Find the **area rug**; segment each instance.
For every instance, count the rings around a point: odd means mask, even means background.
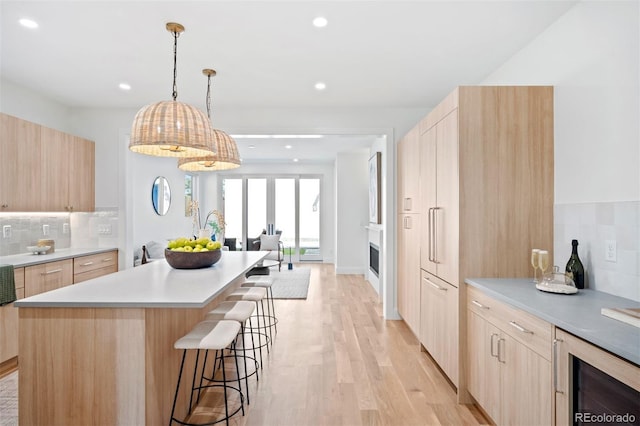
[[[18,426],[18,372],[16,371],[0,379],[0,426]]]
[[[280,271],[271,271],[269,276],[273,278],[272,292],[274,299],[306,299],[310,280],[310,274],[311,270],[307,268],[294,268],[295,269],[289,270],[284,268]]]

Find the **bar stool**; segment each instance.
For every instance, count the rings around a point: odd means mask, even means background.
[[[240,330],[240,325],[237,321],[227,320],[219,321],[204,321],[199,323],[186,335],[177,340],[174,345],[174,349],[183,349],[183,354],[171,415],[170,426],[174,421],[182,425],[193,426],[209,425],[225,420],[228,426],[230,418],[241,410],[244,416],[244,399],[241,388],[241,382],[238,378],[238,388],[227,382],[223,357],[221,361],[222,365],[223,383],[218,383],[203,385],[203,379],[213,381],[204,376],[206,366],[208,351],[215,350],[217,354],[227,348],[232,348]],[[197,403],[202,389],[214,387],[222,387],[224,391],[225,409],[225,417],[215,421],[202,424],[184,422],[174,416],[177,399],[187,351],[195,349],[197,351],[193,375],[188,414],[191,414],[193,407],[193,395],[197,390]],[[232,389],[238,392],[240,397],[240,406],[233,412],[229,413],[227,389]],[[200,350],[206,350],[205,354],[198,387],[196,385],[196,379]],[[238,369],[238,360],[236,354],[235,361],[237,371]]]
[[[264,315],[264,306],[263,301],[266,297],[266,289],[258,287],[249,288],[245,287],[240,287],[227,296],[227,301],[250,301],[255,303],[257,313],[253,316],[257,318],[257,329],[254,333],[258,335],[259,345],[258,344],[260,359],[260,367],[262,370],[263,366],[262,347],[266,346],[268,354],[269,352],[270,335],[260,332],[267,327],[260,325],[260,317]],[[262,343],[262,336],[265,336],[265,344]],[[251,325],[251,319],[249,319],[250,326],[254,329]]]
[[[268,276],[262,276],[256,275],[246,279],[244,283],[240,287],[261,287],[267,289],[267,308],[268,312],[266,317],[269,321],[268,327],[273,327],[275,334],[277,334],[277,326],[278,320],[275,313],[275,309],[273,296],[272,292],[273,278]]]
[[[253,358],[246,355],[245,324],[253,314],[255,307],[254,303],[247,301],[223,301],[205,316],[205,320],[219,321],[222,320],[230,320],[237,321],[240,325],[240,333],[239,335],[242,339],[242,347],[240,350],[236,341],[234,351],[242,351],[242,357],[244,361],[244,376],[239,378],[244,378],[246,391],[247,403],[250,404],[248,381],[248,377],[254,374],[259,381],[258,370],[259,364],[256,355],[256,350],[251,322],[249,322],[251,341],[253,352]],[[247,367],[247,358],[251,359],[254,363],[254,371],[250,373]]]

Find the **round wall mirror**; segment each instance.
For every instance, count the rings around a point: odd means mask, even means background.
[[[165,215],[168,211],[170,206],[171,200],[171,193],[168,181],[165,177],[160,176],[155,179],[152,188],[152,201],[153,207],[156,213],[161,216]]]

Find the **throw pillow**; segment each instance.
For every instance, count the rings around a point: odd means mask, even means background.
[[[273,250],[279,250],[279,245],[280,235],[264,235],[264,234],[260,236],[260,250],[266,251]]]

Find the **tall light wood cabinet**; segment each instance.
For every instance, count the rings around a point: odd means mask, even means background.
[[[95,211],[95,142],[0,113],[1,126],[0,131],[0,212],[19,211],[25,212],[38,211]]]
[[[0,212],[33,211],[39,210],[41,202],[38,191],[33,189],[40,187],[40,170],[41,164],[40,157],[41,145],[40,126],[33,123],[0,113]]]
[[[420,241],[421,236],[420,227],[420,216],[416,214],[405,214],[398,217],[398,284],[397,289],[398,311],[403,319],[416,336],[419,336],[420,324]]]
[[[466,359],[458,354],[467,354],[466,329],[466,290],[463,279],[470,277],[526,277],[532,274],[529,261],[531,248],[553,249],[554,156],[553,151],[553,86],[463,86],[455,89],[419,123],[419,196],[421,269],[456,289],[458,314],[457,329],[443,334],[429,319],[421,319],[421,342],[430,354],[445,353],[448,342],[444,337],[432,338],[430,332],[456,340],[458,350],[451,352],[446,362],[456,364],[458,401],[464,403],[472,402],[467,390]],[[450,303],[422,283],[421,310],[438,309],[444,312],[449,308],[437,303]],[[399,144],[398,167],[400,177],[401,170],[412,167]],[[403,203],[399,204],[397,213],[402,213]],[[410,267],[398,261],[398,268]],[[413,139],[408,135],[403,141]]]
[[[417,126],[411,130],[399,141],[397,152],[398,198],[398,214],[418,213],[421,206],[420,195],[420,128]]]

